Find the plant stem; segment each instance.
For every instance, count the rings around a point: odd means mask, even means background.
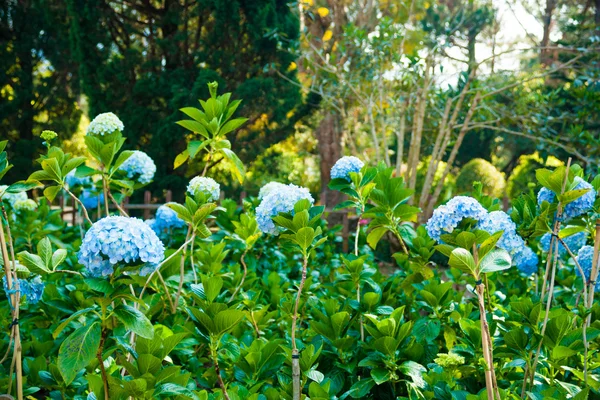
[[[587,303],[588,295],[587,284],[584,271],[583,270],[575,255],[572,252],[568,245],[559,237],[557,237],[558,240],[567,251],[569,255],[573,260],[583,280],[583,289],[584,305],[587,310]],[[582,329],[582,337],[584,345],[584,382],[587,386],[587,380],[588,352],[589,344],[587,340],[587,324],[584,318]]]
[[[104,399],[109,400],[109,392],[108,379],[106,371],[104,367],[102,353],[106,337],[106,331],[102,328],[100,344],[96,355],[99,362],[99,366],[103,382],[104,394]]]
[[[541,303],[545,294],[546,284],[548,278],[550,275],[550,279],[548,291],[548,296],[544,318],[541,331],[541,337],[543,339],[549,318],[549,313],[552,302],[555,278],[558,260],[558,233],[560,229],[563,207],[561,202],[559,201],[556,213],[552,236],[549,249],[549,253],[547,258],[546,269],[540,300]],[[535,358],[531,368],[530,385],[533,386],[535,375],[543,340],[540,340],[537,349]],[[562,183],[561,194],[564,193],[568,179],[572,159],[569,157],[565,171],[565,175]],[[553,253],[552,262],[550,264],[550,258]]]
[[[103,175],[102,179],[104,196],[104,203],[105,213],[107,217],[110,216],[109,208],[108,204],[109,198],[109,192],[106,177]]]
[[[183,244],[173,253],[159,264],[155,270],[149,275],[145,283],[139,296],[139,299],[142,300],[143,295],[147,287],[155,273],[159,273],[157,274],[162,278],[159,271],[161,267],[171,260],[173,258],[185,247],[191,242],[191,238]],[[169,301],[171,301],[170,298],[169,296]],[[167,294],[168,296],[168,291]]]
[[[300,282],[297,293],[292,320],[291,340],[292,342],[292,370],[293,392],[293,400],[300,400],[301,396],[301,374],[299,360],[299,353],[296,344],[296,328],[299,304],[307,274],[308,256],[307,254],[304,256],[301,281]]]
[[[116,200],[110,191],[108,191],[108,195],[110,199],[118,210],[122,216],[128,217],[129,216],[128,214],[120,205]]]
[[[215,369],[215,371],[218,383],[222,390],[224,399],[226,400],[230,400],[225,385],[223,381],[220,373],[220,369],[218,361],[218,355],[216,347],[211,346],[211,356],[212,356]]]
[[[78,198],[68,189],[64,186],[63,185],[63,189],[73,198],[73,200],[77,202],[83,213],[83,215],[86,221],[91,225],[93,224],[91,220],[85,207],[79,198]]]
[[[203,170],[202,174],[203,178],[205,176],[209,166],[212,155],[212,150],[208,152],[208,156],[205,164]]]
[[[494,400],[493,378],[492,377],[493,360],[490,360],[490,356],[489,341],[487,336],[489,332],[489,328],[487,323],[487,319],[484,300],[484,287],[483,283],[476,285],[476,291],[478,296],[478,300],[480,315],[483,354],[486,365],[485,376],[487,395],[488,400]]]
[[[10,235],[10,228],[8,223],[8,219],[1,218],[0,229],[0,248],[2,255],[5,272],[7,287],[16,292],[10,294],[12,307],[12,320],[17,322],[12,326],[14,337],[14,344],[13,357],[11,365],[11,371],[13,363],[16,368],[16,388],[18,400],[23,400],[22,348],[21,344],[20,329],[18,324],[19,314],[20,298],[19,283],[16,271],[16,265],[14,257],[14,250],[12,246],[12,239]],[[11,254],[13,255],[12,270],[8,252],[7,243],[4,231],[4,226],[6,226],[8,235],[11,240]],[[3,205],[2,206],[3,215],[7,215]],[[10,394],[12,385],[9,384],[8,394]],[[12,371],[10,375],[12,381]],[[13,277],[14,279],[14,287],[13,284]]]
[[[245,257],[247,253],[248,249],[246,248],[242,254],[240,258],[240,262],[243,267],[243,274],[242,278],[240,282],[233,293],[230,299],[229,298],[229,302],[233,301],[236,295],[243,285],[246,277],[247,275],[247,266],[245,262]]]
[[[180,277],[178,289],[176,294],[175,301],[173,307],[173,313],[175,313],[177,308],[183,287],[185,270],[185,261],[187,253],[187,244],[183,249],[182,255],[180,263]],[[192,227],[190,224],[186,237],[186,243],[190,241],[192,237]]]

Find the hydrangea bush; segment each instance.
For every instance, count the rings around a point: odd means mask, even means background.
[[[164,258],[164,246],[153,230],[140,219],[117,216],[110,216],[97,221],[86,233],[81,245],[78,255],[78,260],[86,269],[88,275],[94,277],[107,276],[113,274],[116,266],[127,266],[134,265],[138,268],[136,272],[142,277],[155,269]],[[130,268],[128,272],[134,272]]]
[[[313,205],[314,199],[307,188],[302,187],[292,184],[290,184],[272,191],[263,198],[256,210],[256,216],[259,229],[264,233],[274,235],[278,235],[282,230],[275,225],[272,219],[280,213],[292,213],[294,209],[294,205],[299,201],[303,199],[307,200]]]
[[[112,134],[116,132],[122,132],[124,128],[124,124],[122,122],[113,112],[108,112],[97,115],[90,123],[86,131],[87,135],[103,136]]]
[[[187,189],[187,193],[194,197],[199,194],[203,194],[206,198],[206,201],[217,201],[220,196],[220,186],[214,179],[207,177],[197,176],[192,179],[189,183]]]
[[[350,182],[350,173],[352,172],[357,173],[363,168],[364,164],[361,160],[356,157],[352,156],[346,156],[339,159],[334,165],[331,170],[330,175],[332,179],[344,179]]]
[[[127,159],[118,169],[125,173],[127,177],[136,181],[142,184],[147,184],[151,182],[156,172],[156,166],[153,160],[145,153],[141,151],[133,151],[131,155]]]
[[[176,201],[160,206],[151,222],[138,219],[139,210],[122,207],[122,200],[151,179],[144,154],[124,150],[123,125],[114,114],[101,114],[92,121],[85,141],[92,158],[72,156],[60,149],[59,135],[44,132],[45,152],[39,159],[41,168],[26,181],[4,186],[0,257],[6,296],[1,298],[4,349],[9,355],[0,366],[0,394],[23,386],[23,398],[128,399],[388,399],[440,399],[521,398],[583,399],[600,397],[598,368],[600,307],[590,288],[598,289],[593,247],[600,239],[596,226],[600,202],[596,199],[600,178],[588,177],[578,165],[538,171],[538,190],[509,199],[508,211],[502,201],[473,181],[471,196],[457,196],[433,210],[421,210],[408,183],[387,165],[366,166],[356,157],[342,157],[332,169],[330,187],[346,196],[334,209],[324,209],[305,187],[271,181],[241,204],[221,196],[220,185],[211,176],[214,156],[225,159],[218,176],[224,187],[230,187],[226,174],[242,184],[246,169],[232,151],[226,135],[246,120],[232,117],[240,103],[229,94],[217,95],[217,85],[210,85],[210,98],[180,110],[190,118],[178,122],[190,140],[174,166],[194,159],[191,171],[204,171],[189,182],[186,192],[173,194]],[[64,221],[55,199],[58,195],[77,197],[90,208],[89,216]],[[5,142],[0,142],[0,176],[6,168]],[[16,302],[16,286],[5,283],[18,278],[22,301]],[[560,239],[558,258],[548,243]],[[559,205],[565,207],[562,219],[555,218]],[[338,218],[340,210],[349,210],[351,215]]]

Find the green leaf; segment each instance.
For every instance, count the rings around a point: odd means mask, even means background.
[[[540,169],[536,170],[536,177],[540,184],[548,189],[552,191],[556,194],[560,194],[562,190],[562,186],[564,178],[564,168],[557,168],[554,172],[547,169]]]
[[[25,251],[18,253],[18,258],[21,263],[33,274],[44,275],[50,273],[44,262],[40,256]]]
[[[60,324],[59,325],[52,334],[53,338],[56,339],[62,331],[66,328],[68,324],[81,315],[83,315],[93,310],[94,308],[92,307],[88,307],[90,308],[83,309],[76,312],[72,314],[67,318]]]
[[[52,175],[52,179],[56,181],[60,181],[62,178],[61,168],[60,167],[57,159],[53,158],[49,158],[42,161],[41,163],[43,170],[47,172],[51,177]]]
[[[114,308],[113,313],[123,324],[127,329],[139,336],[148,339],[152,339],[154,336],[154,330],[151,322],[142,312],[128,305],[120,304]]]
[[[74,379],[80,370],[84,368],[95,358],[99,347],[101,336],[101,329],[98,321],[91,324],[80,328],[66,338],[61,345],[59,351],[57,365],[66,385],[69,385]]]
[[[437,245],[436,244],[435,249],[447,257],[450,257],[452,252],[455,248],[456,247],[445,244],[440,244],[442,245]]]
[[[563,207],[568,204],[576,200],[587,193],[591,189],[575,189],[577,190],[573,190],[567,191],[561,195],[558,196],[559,200],[561,203]]]
[[[47,198],[49,202],[52,202],[56,197],[59,193],[61,189],[61,186],[56,185],[58,186],[50,186],[46,188],[43,192],[45,197]]]
[[[218,276],[214,276],[209,278],[202,276],[202,283],[206,297],[209,302],[213,302],[217,297],[219,295],[223,285],[223,279]]]
[[[313,241],[315,236],[315,232],[313,228],[309,227],[304,227],[299,229],[295,235],[296,236],[296,240],[299,246],[305,251],[310,247]]]
[[[384,235],[388,230],[386,227],[381,226],[381,227],[374,228],[374,229],[370,231],[367,237],[367,242],[371,248],[375,249],[376,248],[378,243]]]
[[[53,256],[51,243],[48,237],[44,237],[38,244],[37,252],[48,269],[52,267],[52,256]]]
[[[42,184],[36,180],[28,180],[26,181],[20,181],[13,184],[9,186],[6,190],[7,193],[18,193],[31,190],[31,189],[43,187],[43,184]]]
[[[462,271],[474,275],[476,268],[475,262],[471,253],[465,249],[461,248],[457,248],[452,251],[449,261],[449,265]]]
[[[185,107],[180,109],[180,111],[184,113],[188,116],[197,121],[203,120],[207,118],[206,117],[204,113],[200,110],[194,107]]]
[[[229,149],[224,148],[219,150],[227,159],[233,163],[235,168],[233,169],[234,174],[241,184],[244,180],[246,172],[244,165],[235,153]]]
[[[124,151],[120,153],[112,167],[115,170],[119,168],[134,152],[132,151]]]
[[[189,154],[188,150],[184,150],[183,152],[176,156],[174,163],[174,169],[176,169],[188,160],[189,156]]]
[[[208,133],[205,127],[199,122],[192,120],[182,120],[175,123],[195,133],[198,133],[206,138],[210,138],[209,137]]]
[[[473,233],[465,231],[460,233],[456,236],[456,243],[461,247],[465,249],[470,250],[473,246],[473,245],[476,241],[476,235]]]
[[[207,146],[210,142],[207,140],[205,141],[191,141],[188,143],[187,150],[188,154],[191,159],[194,159],[198,153],[199,152]]]
[[[499,271],[507,269],[511,267],[511,258],[509,254],[506,250],[500,249],[495,249],[490,251],[487,255],[480,260],[479,269],[480,267],[480,273],[487,273]]]
[[[218,313],[214,320],[215,328],[218,334],[221,335],[229,331],[239,323],[245,315],[243,311],[238,310],[230,309]]]
[[[237,118],[227,122],[219,131],[219,135],[225,135],[230,132],[238,128],[248,120],[248,118]]]

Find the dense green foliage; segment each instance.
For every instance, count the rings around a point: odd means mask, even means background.
[[[120,169],[134,153],[123,149],[124,139],[116,119],[113,124],[96,122],[84,140],[96,164],[59,149],[55,132],[43,132],[47,150],[29,181],[14,183],[0,192],[3,210],[1,243],[4,277],[30,282],[39,275],[45,286],[41,300],[36,303],[30,290],[20,302],[14,289],[0,303],[4,310],[0,323],[11,326],[12,335],[4,333],[2,351],[23,362],[14,369],[6,361],[0,365],[0,387],[11,391],[21,383],[25,394],[36,398],[163,399],[291,399],[303,396],[312,399],[479,399],[497,392],[504,399],[518,399],[524,394],[538,398],[594,398],[600,391],[598,368],[600,325],[598,300],[588,303],[592,283],[582,280],[575,271],[579,264],[565,253],[554,258],[539,247],[539,237],[553,231],[558,241],[586,231],[588,244],[600,240],[595,228],[600,202],[596,197],[600,182],[598,176],[584,189],[577,189],[585,176],[580,166],[536,170],[537,179],[546,194],[539,206],[526,194],[513,200],[511,235],[520,234],[541,257],[532,276],[510,265],[516,260],[500,243],[504,230],[487,232],[471,218],[459,219],[438,238],[429,227],[416,224],[420,208],[409,204],[414,192],[383,163],[334,179],[329,186],[348,196],[337,208],[355,210],[369,225],[357,224],[350,255],[343,252],[338,227],[327,226],[321,206],[313,206],[307,197],[272,218],[279,235],[264,234],[264,207],[283,205],[286,189],[282,185],[259,201],[248,197],[241,206],[203,189],[213,181],[201,175],[187,191],[184,202],[167,204],[181,222],[162,236],[167,249],[154,271],[142,277],[142,260],[111,259],[108,274],[93,269],[107,264],[89,255],[129,252],[133,246],[145,246],[147,241],[119,235],[135,223],[118,204],[123,195],[144,186]],[[98,221],[87,221],[87,212],[75,227],[65,223],[49,204],[62,190],[73,197],[73,177],[90,181],[109,200],[97,212]],[[210,98],[190,113],[199,124],[194,130],[212,132],[191,148],[222,148],[229,111],[210,119],[213,107],[226,111],[228,95],[216,95],[216,84]],[[500,210],[500,200],[483,194],[483,184],[472,182],[474,201],[482,214]],[[15,195],[44,186],[44,197],[33,203],[14,200]],[[3,141],[0,145],[0,178],[10,167]],[[383,259],[373,249],[389,243],[399,251]],[[119,231],[102,231],[101,225],[121,220]],[[561,213],[564,206],[573,219],[561,226]],[[13,333],[20,332],[19,345],[11,351]],[[442,210],[435,218],[456,218]],[[96,245],[109,249],[94,254]],[[232,167],[230,181],[240,173]],[[457,205],[466,198],[451,199]]]
[[[503,196],[506,185],[506,181],[502,173],[495,168],[492,164],[485,160],[476,158],[464,165],[456,179],[457,192],[461,193],[470,192],[472,189],[472,183],[478,181],[482,183],[483,187],[483,192],[487,195],[494,197],[500,198]],[[520,194],[521,192],[516,193]]]

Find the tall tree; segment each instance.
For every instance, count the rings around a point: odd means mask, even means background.
[[[76,129],[81,113],[76,103],[78,87],[68,40],[68,25],[64,18],[66,11],[63,5],[58,2],[43,0],[24,0],[0,2],[0,62],[3,67],[0,70],[0,125],[3,137],[10,139],[10,150],[15,167],[7,174],[7,179],[12,180],[24,179],[32,172],[33,162],[42,142],[34,137],[44,129],[53,129],[64,137],[69,137]]]
[[[292,42],[298,35],[298,20],[284,0],[170,0],[160,1],[135,0],[119,1],[69,0],[69,13],[72,23],[72,40],[79,61],[83,91],[90,99],[90,115],[113,110],[124,122],[128,146],[143,149],[159,162],[155,187],[181,189],[186,180],[183,176],[203,167],[202,163],[174,172],[179,178],[173,177],[173,159],[186,145],[186,132],[174,123],[183,118],[179,108],[196,104],[197,99],[208,97],[206,83],[217,80],[220,90],[233,91],[233,98],[243,99],[239,114],[250,118],[249,122],[232,137],[232,145],[243,161],[252,160],[265,149],[292,133],[294,123],[302,114],[300,90],[294,85],[295,71],[288,69],[294,58],[278,46],[282,42]]]

